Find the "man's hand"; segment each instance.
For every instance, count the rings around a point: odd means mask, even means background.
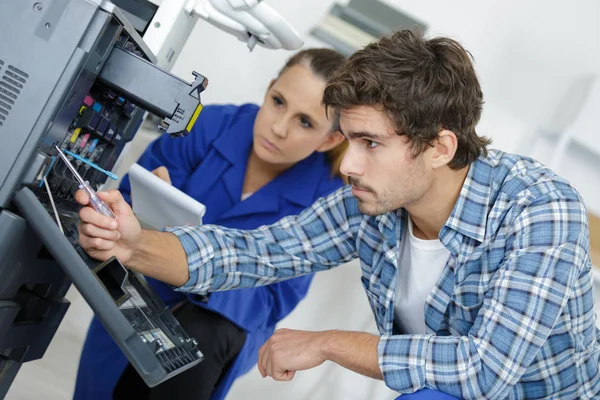
[[[279,329],[272,336],[259,350],[258,368],[263,377],[270,376],[275,380],[282,381],[288,381],[292,379],[297,371],[313,368],[322,364],[325,360],[323,353],[322,348],[325,343],[327,332],[312,332],[283,329]]]
[[[160,166],[152,171],[152,175],[153,174],[162,180],[169,184],[172,184],[169,173],[167,168],[163,166]]]
[[[106,192],[98,192],[98,196],[112,209],[117,218],[116,220],[98,213],[89,205],[89,198],[84,191],[80,190],[75,193],[75,199],[84,206],[79,213],[80,220],[79,231],[79,242],[83,249],[92,257],[102,261],[106,260],[112,256],[118,257],[121,262],[125,264],[130,260],[133,252],[139,245],[142,235],[141,227],[131,208],[125,201],[118,190],[113,190]]]
[[[336,331],[312,332],[283,329],[278,329],[259,351],[258,369],[263,377],[270,376],[275,380],[288,381],[294,377],[296,371],[309,369],[321,365],[324,361],[329,360],[360,374],[377,379],[384,379],[379,366],[377,348],[379,341],[379,336],[361,332]]]
[[[145,275],[162,281],[175,286],[183,286],[189,279],[189,273],[186,254],[178,238],[172,233],[147,230],[142,230],[138,221],[131,208],[125,201],[118,190],[113,190],[106,192],[98,192],[98,196],[112,209],[117,218],[116,220],[96,212],[89,204],[89,199],[86,193],[80,190],[75,195],[76,201],[85,206],[80,211],[79,242],[82,247],[90,256],[103,261],[115,255],[126,266]]]

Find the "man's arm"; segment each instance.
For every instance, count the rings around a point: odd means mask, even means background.
[[[167,229],[178,237],[185,251],[191,279],[177,290],[202,294],[210,292],[243,287],[251,287],[267,285],[280,281],[332,268],[356,258],[357,254],[355,236],[362,218],[351,192],[347,186],[328,196],[320,199],[309,208],[296,216],[286,217],[274,224],[249,231],[225,228],[213,225]]]
[[[175,235],[169,233],[150,230],[142,230],[142,239],[139,246],[132,254],[131,261],[127,264],[130,268],[142,274],[178,287],[184,285],[189,279],[189,272],[187,264],[187,258],[181,243]],[[164,266],[169,266],[169,268],[164,268]]]
[[[287,217],[274,224],[251,231],[228,229],[209,225],[167,229],[173,233],[142,231],[130,208],[117,191],[98,193],[117,215],[117,222],[98,213],[90,207],[84,207],[80,212],[80,244],[92,257],[103,260],[115,255],[127,266],[141,273],[179,287],[179,290],[201,294],[240,287],[255,287],[331,268],[351,260],[357,255],[354,236],[362,218],[350,190],[344,188],[325,198],[321,198],[312,206],[297,216]],[[75,196],[81,204],[86,205],[89,201],[84,193],[80,191]]]
[[[284,329],[279,329],[272,336],[260,349],[258,365],[262,377],[270,376],[277,380],[287,381],[292,379],[297,371],[309,369],[319,365],[326,361],[331,361],[360,374],[377,379],[384,379],[378,364],[377,346],[379,341],[379,336],[361,332],[339,331],[309,332]]]
[[[383,376],[378,363],[378,359],[377,348],[380,336],[362,332],[329,331],[323,351],[325,358],[357,373],[376,379],[383,380]]]
[[[117,189],[105,192],[98,192],[98,196],[111,208],[117,217],[116,220],[100,214],[90,207],[83,207],[80,211],[79,242],[82,247],[91,257],[104,261],[115,255],[125,265],[138,272],[176,286],[182,286],[189,278],[189,274],[186,255],[180,242],[175,235],[165,232],[142,230],[130,207]],[[75,197],[80,204],[85,205],[89,204],[89,197],[81,190],[76,193]]]
[[[378,337],[364,333],[330,331],[324,332],[279,331],[260,349],[259,368],[263,376],[268,375],[278,380],[291,380],[296,371],[308,369],[330,360],[363,375],[384,379],[388,387],[401,393],[411,393],[425,387],[437,389],[461,399],[488,399],[505,398],[533,361],[557,324],[572,293],[577,277],[590,265],[587,250],[587,231],[585,211],[577,199],[552,198],[529,205],[514,222],[511,234],[506,245],[509,250],[501,267],[492,277],[482,306],[468,336],[402,335],[385,335]],[[573,306],[583,311],[584,306]],[[549,358],[557,355],[547,354]],[[588,276],[580,279],[592,279]]]

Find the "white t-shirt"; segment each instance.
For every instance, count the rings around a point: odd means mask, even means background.
[[[410,216],[403,233],[403,238],[398,266],[397,284],[394,302],[395,322],[402,333],[413,334],[427,333],[424,318],[424,307],[426,299],[438,281],[449,257],[450,253],[439,240],[423,240],[415,237],[413,233],[413,225]]]

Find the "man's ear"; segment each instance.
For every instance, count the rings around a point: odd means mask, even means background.
[[[346,139],[345,138],[341,133],[336,131],[336,132],[329,134],[325,140],[316,150],[319,152],[326,152],[334,148],[344,141]]]
[[[453,159],[458,147],[458,139],[454,132],[444,129],[439,132],[437,137],[433,144],[431,164],[433,168],[439,168],[448,165]]]

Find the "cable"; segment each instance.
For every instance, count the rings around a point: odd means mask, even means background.
[[[45,176],[43,179],[51,204],[56,220],[56,221],[61,232],[62,233],[64,234],[64,231],[56,208],[51,190],[46,178]]]

